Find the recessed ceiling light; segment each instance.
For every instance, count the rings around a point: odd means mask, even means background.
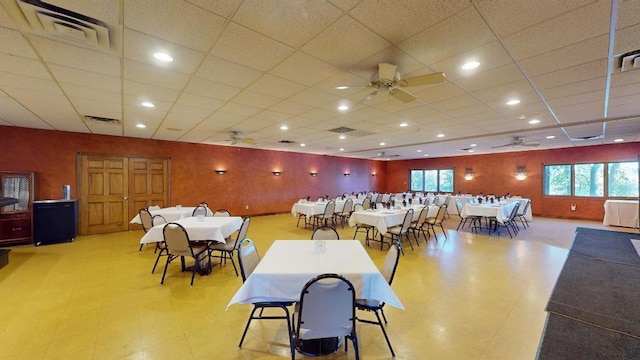
[[[553,139],[556,137],[553,135],[548,135],[550,136],[546,136],[546,139]]]
[[[288,130],[288,126],[286,125],[281,125],[280,128],[282,130]]]
[[[141,123],[140,123],[136,124],[137,129],[138,128],[142,128],[140,129],[145,128],[146,128],[146,125]]]
[[[417,149],[419,150],[417,150],[415,151],[419,153],[423,151],[421,149]]]
[[[615,142],[622,142],[625,140],[622,138],[618,138],[613,141]]]
[[[471,147],[475,147],[478,145],[474,143],[475,144],[470,144]]]
[[[527,123],[532,124],[536,124],[540,123],[540,120],[536,119],[532,119]]]
[[[301,147],[305,147],[307,145],[305,143],[301,143],[300,145]]]
[[[334,88],[340,90],[348,89],[350,87],[346,86],[338,86]]]
[[[171,62],[173,61],[173,57],[167,53],[161,52],[157,52],[153,54],[153,57],[157,60],[164,62]]]
[[[345,111],[349,109],[349,106],[347,105],[340,105],[338,108],[338,110],[343,111]]]
[[[441,138],[445,136],[445,135],[441,133],[436,136],[439,138]]]
[[[479,68],[480,63],[476,61],[472,61],[465,63],[461,68],[464,70],[468,70],[477,68],[478,66]]]
[[[512,105],[516,105],[520,103],[520,100],[516,99],[511,99],[506,102],[506,104],[512,106]]]
[[[399,126],[402,127],[407,127],[408,125],[408,123],[404,122],[402,123],[400,123]]]
[[[144,107],[151,108],[155,107],[156,106],[152,103],[148,101],[145,101],[140,104]]]
[[[339,139],[346,139],[346,136],[345,135],[341,135],[340,134]]]
[[[523,115],[525,114],[521,115],[518,117],[521,121],[522,120],[527,119],[527,115]]]
[[[383,146],[387,145],[386,144],[385,142],[382,142],[378,145]]]
[[[172,58],[169,54],[161,52],[157,52],[153,54],[153,57],[158,60],[164,62],[172,62],[173,60],[173,56]]]
[[[344,148],[340,148],[339,151],[344,151]]]
[[[473,153],[475,151],[473,149],[469,149],[468,151],[469,153]]]
[[[430,155],[428,154],[424,154],[424,157],[428,157]]]

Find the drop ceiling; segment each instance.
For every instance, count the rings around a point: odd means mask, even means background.
[[[640,49],[640,7],[637,1],[535,1],[523,0],[371,1],[367,0],[297,1],[168,1],[144,0],[128,1],[62,0],[45,3],[33,0],[0,0],[0,125],[308,153],[361,158],[407,159],[555,148],[640,141],[640,59],[631,52]],[[405,103],[383,90],[374,95],[369,85],[381,62],[395,65],[403,78],[442,72],[447,76],[444,82],[403,88],[417,99]],[[152,54],[165,51],[174,61],[161,63]],[[465,70],[461,67],[472,60],[480,64],[476,68]],[[632,53],[625,61],[625,72],[621,71],[622,55]],[[520,101],[514,106],[505,104],[514,98]],[[107,124],[94,118],[118,120]],[[231,139],[234,131],[241,139]],[[141,106],[149,101],[154,107]]]

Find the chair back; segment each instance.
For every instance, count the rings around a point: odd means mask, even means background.
[[[152,218],[152,217],[148,209],[144,208],[139,210],[139,215],[141,222],[142,227],[144,232],[146,233],[147,231],[153,227]]]
[[[414,209],[410,209],[406,211],[405,217],[402,226],[401,232],[404,233],[409,229],[413,220]]]
[[[520,216],[524,216],[527,212],[530,205],[530,199],[526,199],[524,200],[519,200],[519,204],[521,208],[522,207],[522,211],[518,211],[517,215]],[[523,208],[522,205],[524,202],[524,206]]]
[[[363,206],[364,210],[367,210],[371,208],[371,199],[370,197],[366,197],[363,201],[362,204],[362,208]]]
[[[345,216],[349,214],[353,211],[353,199],[349,198],[344,202],[343,210],[342,211],[342,215]]]
[[[393,244],[389,249],[385,258],[382,270],[380,271],[385,279],[390,284],[392,283],[400,257],[400,253],[398,249],[397,245]]]
[[[439,206],[438,212],[434,221],[433,220],[433,224],[441,224],[443,221],[445,216],[446,210],[446,205],[443,204]]]
[[[458,212],[458,214],[462,214],[463,207],[462,202],[458,199],[456,199],[455,202],[456,207]]]
[[[254,244],[252,240],[248,238],[244,238],[240,243],[238,253],[238,257],[243,283],[249,277],[260,262],[260,257]]]
[[[168,223],[167,222],[166,219],[161,215],[154,215],[152,218],[152,226],[155,226]]]
[[[510,214],[509,219],[509,221],[513,221],[517,217],[519,206],[520,208],[520,204],[521,203],[517,202],[516,203]]]
[[[353,212],[363,211],[365,210],[362,204],[355,204],[354,207]]]
[[[322,274],[307,282],[301,293],[299,307],[299,314],[295,330],[298,339],[313,339],[345,336],[350,335],[355,328],[355,293],[353,285],[345,278],[336,274]]]
[[[325,207],[324,214],[323,213],[324,218],[329,218],[332,216],[333,216],[335,209],[335,201],[329,201],[326,205]]]
[[[251,218],[247,215],[243,220],[243,222],[240,229],[239,230],[236,238],[236,242],[234,248],[238,248],[237,247],[241,241],[247,237],[248,228],[250,223]]]
[[[231,215],[229,211],[225,209],[218,209],[213,215],[213,217],[230,217]]]
[[[328,226],[324,226],[317,228],[312,234],[311,240],[340,240],[339,235],[335,228]]]
[[[443,203],[443,204],[448,206],[450,202],[451,196],[452,195],[447,195],[445,198],[444,202]]]
[[[428,213],[428,206],[424,206],[421,210],[417,219],[416,224],[417,227],[421,227],[425,221]]]
[[[193,217],[200,216],[198,215],[207,216],[208,214],[208,209],[206,206],[202,205],[198,205],[194,210],[192,214]]]
[[[167,223],[163,229],[163,234],[164,240],[167,246],[169,254],[176,256],[193,256],[193,254],[189,241],[188,235],[186,231],[183,226],[177,223]]]
[[[375,201],[376,205],[378,203],[382,203],[383,201],[383,194],[378,194]]]

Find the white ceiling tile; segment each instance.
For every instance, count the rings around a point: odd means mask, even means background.
[[[512,60],[497,40],[489,43],[434,64],[430,66],[435,72],[444,72],[448,81],[456,81],[456,79],[473,77],[477,73],[501,67],[512,63]],[[468,70],[461,69],[463,65],[471,61],[475,61],[480,63],[479,68]]]
[[[1,71],[16,74],[27,75],[33,77],[37,77],[45,79],[51,79],[50,75],[42,64],[38,60],[0,53],[0,67]]]
[[[52,127],[13,99],[8,96],[4,93],[0,92],[0,107],[2,110],[0,117],[5,123],[5,125],[11,125],[24,126],[32,128],[47,129],[53,129]]]
[[[297,51],[280,63],[272,70],[272,74],[276,75],[282,78],[290,80],[303,85],[311,86],[325,80],[338,72],[339,69],[323,61],[301,52]]]
[[[183,89],[189,78],[188,75],[168,70],[163,68],[151,66],[129,60],[125,60],[124,67],[124,76],[128,79],[137,82],[177,90]]]
[[[262,109],[267,109],[272,106],[280,102],[281,100],[280,98],[259,93],[253,91],[245,90],[236,96],[233,100],[233,102],[250,106]]]
[[[518,60],[524,59],[592,38],[607,34],[609,30],[610,3],[606,1],[596,1],[586,6],[578,8],[571,12],[555,17],[509,36],[504,39],[513,56]]]
[[[288,99],[288,100],[306,105],[320,107],[332,102],[340,100],[340,98],[336,96],[327,93],[311,88],[309,88],[295,95]]]
[[[251,85],[248,89],[259,93],[285,99],[305,89],[307,87],[279,77],[267,74]]]
[[[616,31],[616,37],[614,43],[614,54],[621,54],[633,51],[636,51],[640,49],[640,45],[638,42],[638,34],[640,31],[640,24],[635,25],[627,27]]]
[[[322,33],[305,45],[301,50],[328,63],[341,68],[346,68],[386,48],[391,44],[348,16],[344,16],[334,23]]]
[[[220,100],[229,100],[237,95],[242,89],[230,86],[199,78],[192,78],[185,89],[185,92],[206,97],[209,97]]]
[[[208,97],[187,93],[182,93],[176,105],[192,107],[196,107],[206,109],[210,111],[218,109],[225,103],[224,101],[215,99]]]
[[[99,89],[116,92],[121,90],[121,82],[119,77],[109,76],[59,65],[52,64],[48,66],[55,78],[60,83],[65,83],[72,84]]]
[[[313,1],[299,2],[294,6],[284,6],[276,1],[249,0],[243,2],[234,15],[233,20],[238,23],[271,38],[275,38],[292,47],[297,48],[306,43],[336,20],[342,15],[341,11],[327,2],[321,1]]]
[[[461,78],[456,80],[456,84],[465,90],[471,92],[479,91],[479,90],[491,88],[522,80],[524,77],[518,68],[513,64],[509,64],[498,68],[480,72],[469,78]]]
[[[0,27],[0,44],[11,44],[11,46],[4,46],[0,49],[0,53],[4,53],[26,58],[37,59],[37,56],[29,44],[25,40],[19,31],[7,28]]]
[[[607,60],[601,60],[579,65],[572,67],[559,70],[554,72],[532,77],[533,82],[535,83],[538,89],[543,89],[555,87],[567,84],[579,82],[604,76],[607,74]]]
[[[155,85],[142,83],[135,81],[127,81],[124,82],[124,94],[134,96],[137,100],[136,102],[139,104],[145,101],[149,101],[155,104],[161,101],[173,103],[179,95],[179,91],[171,88],[161,87]]]
[[[311,106],[301,104],[289,101],[282,101],[275,105],[270,108],[270,110],[281,113],[286,114],[293,116],[298,115],[313,109]]]
[[[187,0],[185,1],[198,6],[211,12],[221,16],[227,18],[233,14],[239,6],[243,1],[241,0],[209,1],[211,0]]]
[[[249,106],[236,103],[232,102],[228,102],[219,109],[221,112],[248,117],[256,114],[262,111],[262,108]]]
[[[210,54],[255,69],[263,71],[268,71],[283,60],[288,56],[293,53],[294,49],[234,23],[230,23],[212,49]]]
[[[203,52],[198,51],[174,44],[165,40],[156,38],[130,29],[125,29],[124,54],[125,58],[138,62],[186,74],[190,74],[194,72],[202,61],[204,56]],[[164,63],[155,59],[152,55],[157,52],[163,52],[172,56],[175,59],[169,63]]]
[[[196,76],[205,79],[237,87],[243,87],[248,86],[254,82],[264,74],[264,73],[214,56],[208,55],[205,60],[197,71]]]
[[[394,42],[399,42],[439,22],[469,6],[469,2],[464,0],[446,1],[432,1],[412,0],[410,1],[403,1],[401,6],[394,2],[383,2],[364,1],[348,13],[349,14],[387,40]],[[379,14],[385,14],[385,16],[379,16]]]
[[[39,55],[49,64],[56,64],[79,69],[110,76],[120,77],[120,62],[118,57],[101,52],[74,46],[64,43],[36,37],[29,37]]]
[[[164,1],[160,7],[155,0],[124,1],[124,22],[125,26],[147,34],[153,34],[157,37],[200,51],[207,51],[223,30],[225,20],[221,17],[189,3],[181,1]]]
[[[466,52],[470,49],[490,43],[495,40],[489,29],[472,7],[469,7],[464,10],[409,38],[399,43],[399,47],[415,57],[423,63],[427,65],[433,64]]]

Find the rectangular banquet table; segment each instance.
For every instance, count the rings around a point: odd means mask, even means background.
[[[293,204],[291,211],[292,214],[295,218],[299,214],[303,214],[308,217],[318,214],[323,214],[326,206],[327,202],[314,202],[300,201]],[[335,200],[335,206],[334,213],[340,213],[343,211],[346,200]],[[362,203],[362,200],[352,199],[354,205],[357,203]],[[349,209],[350,211],[354,209]]]
[[[313,240],[276,240],[262,258],[260,262],[253,272],[232,298],[228,306],[238,303],[245,304],[274,301],[282,302],[291,301],[299,301],[301,291],[304,285],[315,276],[326,273],[335,273],[344,276],[353,284],[356,291],[356,298],[382,301],[397,308],[404,309],[402,304],[392,289],[373,262],[359,241],[345,240],[325,241],[325,253],[316,253]]]
[[[627,227],[632,227],[639,228],[639,205],[638,201],[626,200],[606,200],[604,204],[605,213],[603,221],[603,225],[609,225]]]
[[[381,235],[386,234],[388,228],[402,224],[406,213],[407,209],[402,209],[398,210],[394,209],[382,209],[380,210],[370,210],[353,212],[349,220],[349,226],[354,227],[357,223],[375,226]],[[413,205],[409,207],[414,209],[412,222],[418,219],[420,211],[425,206],[419,205]],[[438,207],[430,204],[427,217],[434,217],[437,215]]]
[[[191,217],[196,207],[177,207],[172,207],[156,209],[149,209],[151,216],[160,215],[164,217],[167,222],[171,222],[187,217]],[[138,213],[130,222],[132,224],[142,224]],[[213,214],[210,209],[206,208],[209,216]]]
[[[470,216],[495,217],[500,223],[504,223],[504,221],[508,220],[512,210],[519,201],[510,201],[512,202],[507,202],[491,204],[492,203],[474,204],[467,204],[463,207],[462,214],[463,217]]]
[[[242,217],[232,217],[188,217],[173,221],[183,226],[187,232],[190,241],[203,241],[210,240],[222,242],[241,227],[243,221]],[[141,238],[140,243],[143,244],[163,241],[163,229],[166,224],[161,224],[153,227]]]

